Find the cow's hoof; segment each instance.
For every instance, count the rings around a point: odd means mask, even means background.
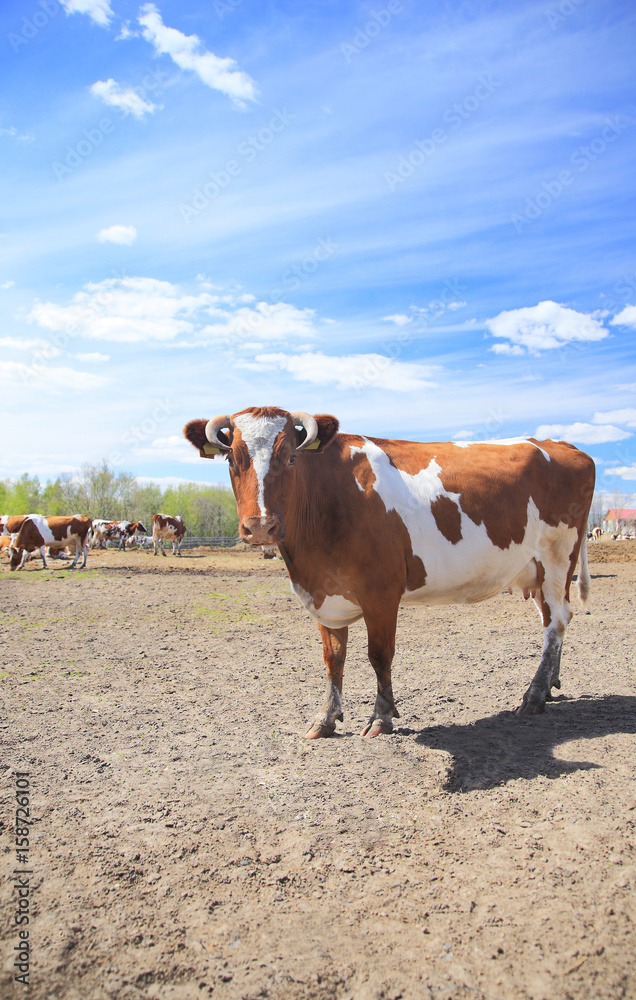
[[[305,739],[317,739],[331,736],[335,732],[336,727],[334,722],[314,722],[305,735]]]
[[[362,732],[362,737],[375,737],[384,734],[389,734],[393,732],[393,727],[392,722],[378,718],[369,720],[369,722]]]
[[[537,715],[543,713],[545,709],[545,702],[536,700],[526,700],[525,697],[522,703],[516,710],[514,714],[518,717],[522,717],[532,715]]]

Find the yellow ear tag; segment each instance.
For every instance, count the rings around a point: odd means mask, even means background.
[[[212,456],[221,454],[221,450],[217,447],[209,443],[205,443],[203,447],[203,451],[206,455],[210,455]]]
[[[319,448],[321,443],[319,438],[315,438],[317,439],[309,445],[304,449],[302,450],[315,450]]]

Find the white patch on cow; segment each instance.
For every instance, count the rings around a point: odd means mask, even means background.
[[[29,515],[30,520],[34,523],[41,535],[45,545],[55,544],[56,540],[49,526],[45,516],[36,514]]]
[[[522,444],[528,444],[540,451],[548,462],[552,461],[549,454],[536,443],[524,437],[517,437],[517,438],[477,441],[453,441],[451,443],[460,448],[468,448],[480,444],[484,444],[502,446],[512,446]]]
[[[316,608],[313,597],[299,584],[290,581],[292,591],[305,607],[320,624],[333,628],[340,628],[352,624],[360,619],[363,613],[359,606],[340,595],[332,595],[326,596],[320,607]]]
[[[269,469],[274,444],[277,436],[286,427],[286,417],[256,417],[251,414],[243,414],[234,418],[234,424],[240,431],[249,453],[257,479],[258,492],[257,499],[261,518],[266,516],[264,493],[264,481]]]
[[[544,564],[554,565],[565,556],[565,561],[576,543],[577,531],[563,524],[552,528],[541,521],[537,507],[531,498],[528,503],[523,541],[519,544],[511,543],[507,549],[498,548],[489,538],[484,524],[475,524],[461,509],[459,502],[461,494],[446,491],[440,479],[441,468],[434,457],[427,467],[413,476],[392,465],[387,454],[371,441],[365,439],[364,446],[351,448],[351,455],[359,453],[366,457],[375,476],[371,489],[379,495],[388,511],[396,511],[404,523],[410,538],[413,554],[421,558],[426,572],[425,586],[413,591],[405,591],[401,602],[422,604],[473,603],[493,597],[508,586],[528,586],[536,577],[536,570],[529,566],[536,556]],[[432,503],[442,495],[458,505],[461,521],[461,539],[454,543],[445,538],[437,526],[431,507]]]

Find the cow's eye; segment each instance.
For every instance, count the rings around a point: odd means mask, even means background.
[[[295,455],[291,455],[289,459],[289,465],[293,465],[295,461]]]
[[[228,463],[231,469],[235,470],[236,466],[232,455],[231,452],[227,452],[226,456],[227,458]]]

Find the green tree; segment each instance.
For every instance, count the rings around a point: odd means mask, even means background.
[[[37,478],[25,474],[16,481],[0,481],[0,513],[85,514],[92,517],[119,520],[141,521],[150,534],[153,514],[160,512],[183,518],[188,536],[237,536],[238,522],[235,502],[232,492],[218,485],[208,486],[195,483],[182,483],[162,489],[157,482],[139,483],[131,473],[114,471],[105,459],[95,464],[83,464],[80,474],[62,473],[55,479],[42,486]]]

